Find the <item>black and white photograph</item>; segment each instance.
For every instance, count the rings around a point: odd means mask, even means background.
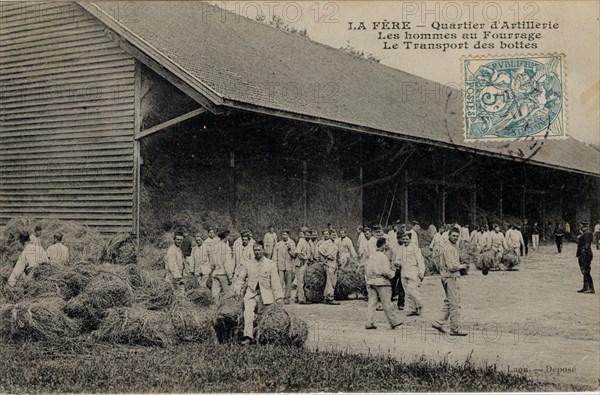
[[[57,393],[506,393],[597,393],[600,386],[600,269],[600,2],[596,1],[123,1],[0,1],[0,394]]]

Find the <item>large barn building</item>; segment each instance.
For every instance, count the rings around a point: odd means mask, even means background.
[[[600,152],[574,139],[466,143],[463,138],[462,92],[236,15],[202,2],[105,2],[51,3],[1,3],[0,9],[0,225],[17,216],[62,219],[86,224],[107,233],[130,232],[138,236],[161,230],[172,216],[213,211],[228,216],[236,228],[253,227],[258,234],[270,224],[287,227],[336,225],[354,228],[360,222],[391,223],[393,219],[447,222],[474,223],[489,219],[489,214],[544,221],[600,221]]]

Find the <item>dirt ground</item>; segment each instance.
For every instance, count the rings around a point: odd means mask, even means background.
[[[522,260],[518,271],[491,272],[485,277],[473,267],[468,275],[461,278],[462,318],[468,336],[459,338],[439,334],[430,327],[431,321],[439,315],[444,296],[439,276],[426,277],[421,288],[425,308],[421,317],[406,317],[405,311],[400,313],[405,317],[404,325],[391,331],[383,312],[377,312],[376,319],[377,330],[365,330],[366,300],[343,301],[340,306],[316,305],[290,305],[309,325],[308,347],[321,350],[334,349],[361,353],[388,354],[405,361],[421,358],[439,360],[443,358],[461,363],[470,358],[472,362],[483,366],[495,364],[498,370],[524,374],[532,378],[552,382],[582,385],[596,390],[600,385],[600,294],[580,294],[575,291],[582,287],[582,279],[575,255],[576,245],[568,242],[560,255],[552,244],[545,245]],[[592,274],[597,290],[600,285],[599,266],[600,251],[594,249],[595,256],[592,265]]]

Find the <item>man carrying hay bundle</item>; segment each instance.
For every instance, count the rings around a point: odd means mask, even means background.
[[[211,271],[208,255],[207,246],[203,241],[201,233],[197,233],[195,237],[196,241],[196,245],[193,247],[192,252],[190,258],[190,265],[191,275],[195,276],[200,286],[205,287],[207,283],[208,277]]]
[[[346,230],[342,228],[340,231],[340,238],[338,243],[340,260],[340,264],[343,268],[347,264],[350,259],[357,259],[357,254],[352,242],[352,241],[348,236]]]
[[[330,238],[330,230],[326,228],[323,232],[323,239],[318,248],[319,256],[319,260],[323,262],[326,274],[326,283],[324,291],[324,299],[323,303],[333,305],[338,305],[341,303],[334,301],[334,294],[337,281],[337,276],[338,258],[339,252],[337,247],[334,242]]]
[[[507,230],[506,240],[507,246],[509,250],[514,251],[516,255],[520,255],[519,254],[525,243],[524,242],[523,236],[520,230],[520,226],[514,224],[511,225],[510,234]]]
[[[62,233],[56,233],[53,237],[55,243],[48,247],[47,252],[48,257],[51,264],[65,264],[69,258],[69,251],[67,247],[62,243],[63,235]]]
[[[184,288],[183,280],[183,276],[188,274],[185,266],[183,253],[181,249],[181,246],[184,240],[184,234],[181,232],[176,232],[174,236],[173,244],[170,245],[164,258],[166,275],[164,279],[174,285],[179,292],[183,292]]]
[[[255,242],[251,235],[251,232],[246,230],[241,232],[240,241],[237,247],[234,242],[233,252],[234,256],[235,268],[234,273],[237,273],[239,267],[244,264],[249,260],[255,259],[254,258],[253,250],[252,246]]]
[[[23,274],[28,275],[32,269],[43,264],[48,263],[48,256],[46,251],[39,245],[32,243],[28,232],[21,232],[19,235],[19,241],[24,247],[24,248],[17,261],[8,279],[8,285],[14,287],[23,275]]]
[[[422,230],[421,229],[419,222],[415,221],[412,221],[409,228],[408,232],[410,235],[410,244],[416,245],[418,249],[419,248],[418,231]]]
[[[219,241],[213,245],[213,253],[209,255],[212,279],[212,292],[215,303],[218,304],[221,297],[225,298],[231,295],[233,292],[230,287],[233,277],[233,260],[231,247],[229,245],[229,239],[230,231],[227,229],[220,229],[218,235]]]
[[[495,263],[497,267],[501,261],[504,251],[507,247],[506,240],[503,234],[500,230],[500,226],[497,224],[493,224],[493,230],[490,234],[490,242],[492,250],[495,255]]]
[[[384,312],[392,328],[393,329],[403,324],[397,312],[391,307],[391,290],[390,279],[394,277],[395,273],[391,266],[388,257],[383,253],[387,241],[383,238],[378,238],[376,244],[377,250],[370,255],[365,267],[365,278],[367,286],[368,298],[368,303],[366,319],[366,330],[377,329],[374,322],[374,316],[377,308],[378,300],[381,304]]]
[[[285,229],[281,234],[282,240],[276,243],[273,252],[273,260],[276,264],[279,271],[279,276],[282,287],[285,291],[285,295],[284,300],[285,304],[289,304],[291,297],[291,291],[294,273],[294,259],[296,256],[296,246],[294,241],[289,238],[289,230]]]
[[[284,295],[276,264],[271,260],[265,257],[265,253],[264,248],[261,242],[255,242],[253,246],[254,259],[249,261],[247,265],[242,266],[237,280],[241,282],[247,282],[246,290],[243,296],[244,302],[244,326],[242,344],[247,345],[252,343],[254,338],[253,333],[254,329],[255,311],[257,307],[262,308],[275,303],[281,303]]]
[[[265,254],[270,260],[273,256],[273,250],[278,240],[277,234],[275,232],[273,225],[269,225],[268,232],[264,235],[263,240],[265,250]]]
[[[449,233],[449,242],[444,244],[442,252],[440,256],[440,275],[445,294],[443,313],[442,317],[432,323],[432,327],[445,334],[444,324],[449,320],[450,322],[450,336],[465,336],[468,334],[460,329],[460,290],[459,286],[460,270],[466,268],[466,265],[460,264],[459,255],[457,244],[459,237],[459,229],[453,228]]]
[[[255,242],[250,231],[248,230],[243,230],[240,234],[239,238],[235,240],[233,246],[234,264],[237,271],[237,268],[244,260],[253,259],[253,255],[252,246]]]
[[[358,234],[357,243],[357,250],[360,251],[363,244],[366,243],[366,238],[364,230],[364,228],[362,225],[358,225],[360,226],[357,226],[356,230]]]
[[[304,287],[304,279],[309,259],[311,255],[310,245],[306,240],[306,235],[310,232],[308,228],[302,227],[299,232],[299,238],[296,250],[295,273],[297,284],[296,303],[301,304],[306,304],[306,301]]]
[[[408,316],[417,316],[421,315],[422,307],[422,297],[419,288],[424,278],[425,270],[425,265],[423,256],[420,249],[410,241],[411,237],[411,233],[398,233],[398,239],[402,244],[398,247],[398,251],[395,256],[394,266],[401,267],[401,282],[405,296],[409,308]]]

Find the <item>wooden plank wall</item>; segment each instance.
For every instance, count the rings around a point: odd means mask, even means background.
[[[133,224],[134,140],[134,59],[104,34],[105,26],[75,3],[2,3],[0,7],[0,224],[5,224],[11,217],[56,218],[86,224],[106,232],[131,232]]]

